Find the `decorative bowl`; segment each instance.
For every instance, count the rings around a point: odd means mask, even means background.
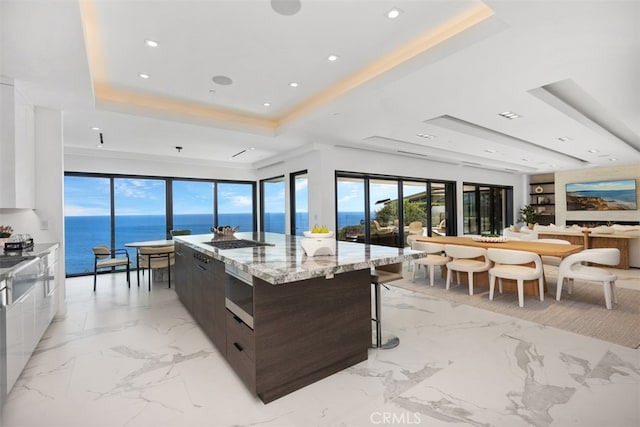
[[[229,226],[224,226],[226,227],[212,227],[211,230],[216,236],[232,236],[235,232],[239,230],[239,226],[233,227],[233,228]]]
[[[330,231],[326,233],[314,233],[310,231],[304,231],[303,233],[305,237],[310,238],[328,238],[333,237],[334,233],[333,231]]]

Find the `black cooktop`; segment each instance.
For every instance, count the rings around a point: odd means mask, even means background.
[[[242,239],[235,239],[233,240],[216,240],[203,242],[203,243],[223,250],[232,249],[247,248],[254,247],[271,246],[275,245],[262,242],[255,241]]]

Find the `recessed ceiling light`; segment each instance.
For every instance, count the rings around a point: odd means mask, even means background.
[[[596,153],[599,151],[596,149],[591,149],[587,151],[590,153]]]
[[[297,87],[299,86],[298,83],[294,82],[289,83],[289,86],[292,87]]]
[[[617,161],[617,159],[615,158],[610,158],[609,161]]]
[[[231,78],[227,76],[219,75],[217,76],[212,77],[212,81],[217,84],[222,85],[231,85],[233,82]]]
[[[268,107],[271,105],[269,102],[265,102],[264,101],[263,106]]]
[[[158,47],[159,43],[153,40],[147,39],[146,38],[145,43],[146,45],[150,47]]]
[[[557,139],[562,142],[565,142],[570,141],[573,139],[570,137],[558,137]]]
[[[484,152],[491,153],[496,153],[496,151],[491,149],[487,149],[483,151],[486,151]]]
[[[102,130],[98,127],[92,127],[91,129],[95,131],[99,131]]]
[[[398,17],[402,12],[402,11],[395,7],[393,8],[387,12],[386,16],[390,19],[394,19]]]
[[[339,58],[339,56],[335,55],[330,55],[326,58],[330,61],[333,62],[338,60]]]
[[[250,147],[250,150],[255,150],[255,147]]]
[[[138,74],[140,78],[145,79],[149,79],[150,77],[151,76],[145,73],[140,73]]]
[[[518,114],[510,111],[507,111],[503,112],[498,114],[498,115],[509,119],[515,119],[521,117],[523,117]]]

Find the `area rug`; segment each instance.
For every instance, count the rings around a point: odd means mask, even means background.
[[[591,337],[632,348],[638,348],[640,344],[640,291],[616,287],[618,303],[614,305],[612,310],[607,310],[605,306],[602,285],[594,282],[575,281],[572,294],[568,295],[564,288],[561,300],[555,301],[556,283],[555,270],[546,275],[548,289],[543,302],[534,296],[525,295],[524,308],[519,308],[517,293],[499,293],[497,289],[493,301],[488,301],[488,288],[475,287],[473,296],[469,296],[467,285],[458,286],[454,283],[449,290],[444,289],[444,281],[439,277],[434,286],[430,288],[421,271],[414,282],[407,278],[389,283],[394,286],[462,304],[467,305]]]

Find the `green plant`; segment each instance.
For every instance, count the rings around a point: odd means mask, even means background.
[[[414,221],[420,221],[424,223],[426,219],[426,202],[411,202],[407,200],[403,200],[403,205],[404,225]],[[391,222],[398,217],[398,202],[394,200],[385,204],[383,208],[376,212],[376,219],[381,223],[387,223]]]
[[[528,224],[535,224],[537,220],[537,214],[536,212],[531,205],[524,205],[520,210],[520,220]]]

